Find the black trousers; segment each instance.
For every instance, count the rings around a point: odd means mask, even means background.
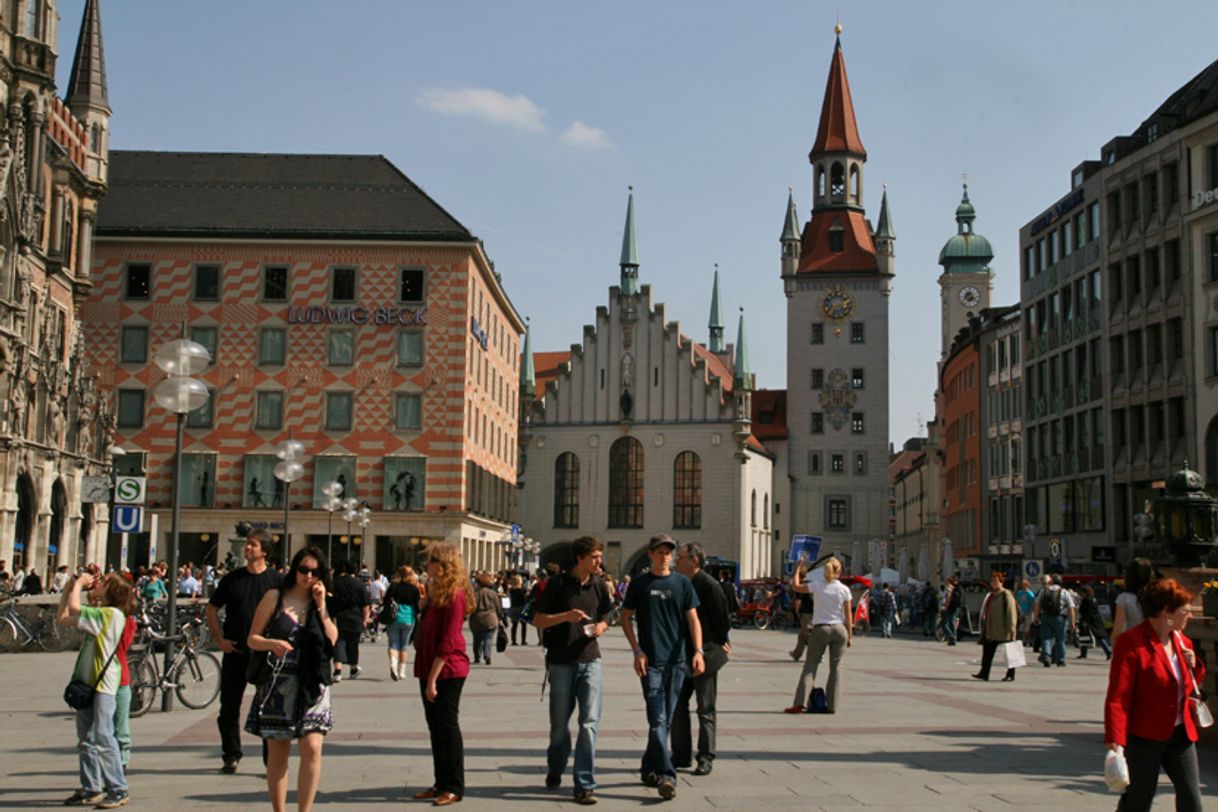
[[[686,676],[670,726],[671,755],[674,765],[685,766],[692,764],[692,739],[690,699],[696,697],[698,721],[698,744],[697,761],[713,762],[715,755],[717,715],[716,711],[717,689],[717,673],[727,660],[722,647],[707,643],[704,658],[706,669],[699,677]]]
[[[335,663],[349,664],[353,668],[359,664],[359,647],[361,632],[352,632],[340,631],[335,650]]]
[[[982,678],[988,680],[995,655],[998,647],[1004,643],[986,640],[982,642],[982,658],[981,667],[979,673]],[[1006,677],[1014,678],[1015,668],[1007,668]]]
[[[1175,806],[1176,812],[1202,812],[1202,807],[1196,746],[1188,738],[1183,725],[1178,725],[1169,740],[1157,741],[1129,735],[1125,752],[1131,782],[1119,800],[1118,812],[1150,812],[1158,782],[1160,767],[1166,772],[1176,791]]]
[[[459,796],[464,796],[464,756],[463,739],[459,724],[459,705],[465,678],[437,679],[437,696],[434,702],[426,700],[426,679],[419,680],[426,721],[429,729],[434,771],[434,787],[441,792],[451,792]]]
[[[226,759],[238,759],[242,758],[240,717],[246,685],[246,673],[250,654],[243,652],[222,654],[221,685],[219,697],[219,714],[217,720],[221,741],[222,756]]]

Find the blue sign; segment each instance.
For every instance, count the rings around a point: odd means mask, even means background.
[[[113,509],[112,527],[115,532],[122,533],[138,533],[142,531],[143,508],[137,505],[115,505]]]
[[[789,559],[792,562],[797,563],[802,560],[812,564],[819,556],[823,540],[821,536],[801,535],[793,535]]]
[[[511,527],[511,539],[513,543],[520,541],[521,532],[521,528],[519,524],[512,524]]]
[[[48,554],[53,555],[57,554],[57,546],[53,545],[48,546]]]

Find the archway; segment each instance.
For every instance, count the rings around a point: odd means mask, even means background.
[[[14,558],[13,565],[14,569],[26,566],[29,562],[29,548],[36,521],[36,496],[33,483],[28,473],[21,473],[16,484],[18,507],[15,523],[14,538]]]
[[[67,496],[62,480],[57,478],[52,486],[50,527],[44,572],[48,579],[55,569],[57,560],[61,552],[67,552],[60,550],[64,540],[64,528],[67,518]]]
[[[637,576],[650,567],[650,560],[648,556],[648,545],[644,544],[629,558],[623,572],[633,578]]]
[[[556,542],[542,550],[539,560],[541,568],[552,562],[557,563],[561,570],[565,572],[570,570],[575,564],[572,552],[572,544],[568,542]]]
[[[75,565],[79,567],[91,562],[86,560],[90,538],[93,528],[93,504],[81,504],[81,518],[76,552]]]

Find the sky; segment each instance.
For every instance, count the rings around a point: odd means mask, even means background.
[[[816,132],[838,19],[860,134],[868,153],[864,177],[865,204],[874,223],[886,182],[896,239],[896,273],[890,313],[890,440],[898,446],[932,417],[939,340],[938,252],[954,231],[964,172],[977,213],[975,228],[995,247],[993,305],[1018,301],[1018,230],[1069,191],[1069,172],[1113,137],[1133,131],[1167,96],[1217,58],[1218,3],[1208,0],[1088,0],[815,2],[698,0],[481,0],[207,0],[101,0],[114,149],[384,154],[481,239],[518,311],[531,318],[535,351],[568,349],[616,284],[628,186],[634,187],[641,280],[688,336],[706,342],[712,274],[719,265],[728,341],[736,341],[737,308],[744,308],[751,362],[760,388],[785,388],[786,303],[780,278],[779,245],[788,187],[793,187],[801,224],[808,219],[813,177],[807,156]],[[65,86],[84,0],[60,0],[59,87]]]

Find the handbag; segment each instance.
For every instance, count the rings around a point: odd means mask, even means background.
[[[114,650],[106,661],[97,678],[91,685],[79,679],[74,676],[65,688],[63,695],[64,701],[72,708],[76,710],[84,710],[92,707],[97,687],[104,677],[110,665],[116,656],[118,647]]]
[[[1207,696],[1196,683],[1195,675],[1191,669],[1185,668],[1188,673],[1193,686],[1193,690],[1188,697],[1196,717],[1197,725],[1202,728],[1207,728],[1214,725],[1214,718],[1206,702]],[[1182,640],[1177,640],[1178,645],[1183,648]],[[1181,634],[1176,631],[1176,635]],[[1186,664],[1181,662],[1182,666]]]
[[[497,629],[496,649],[499,654],[505,652],[508,646],[508,635],[504,624],[500,623]]]
[[[272,675],[272,668],[268,659],[270,651],[249,651],[245,677],[247,684],[260,687],[268,682]],[[275,609],[267,623],[268,628],[282,610],[282,589],[276,601]]]
[[[382,604],[377,616],[377,620],[380,625],[387,627],[395,622],[399,611],[399,604],[391,597],[386,597]]]

